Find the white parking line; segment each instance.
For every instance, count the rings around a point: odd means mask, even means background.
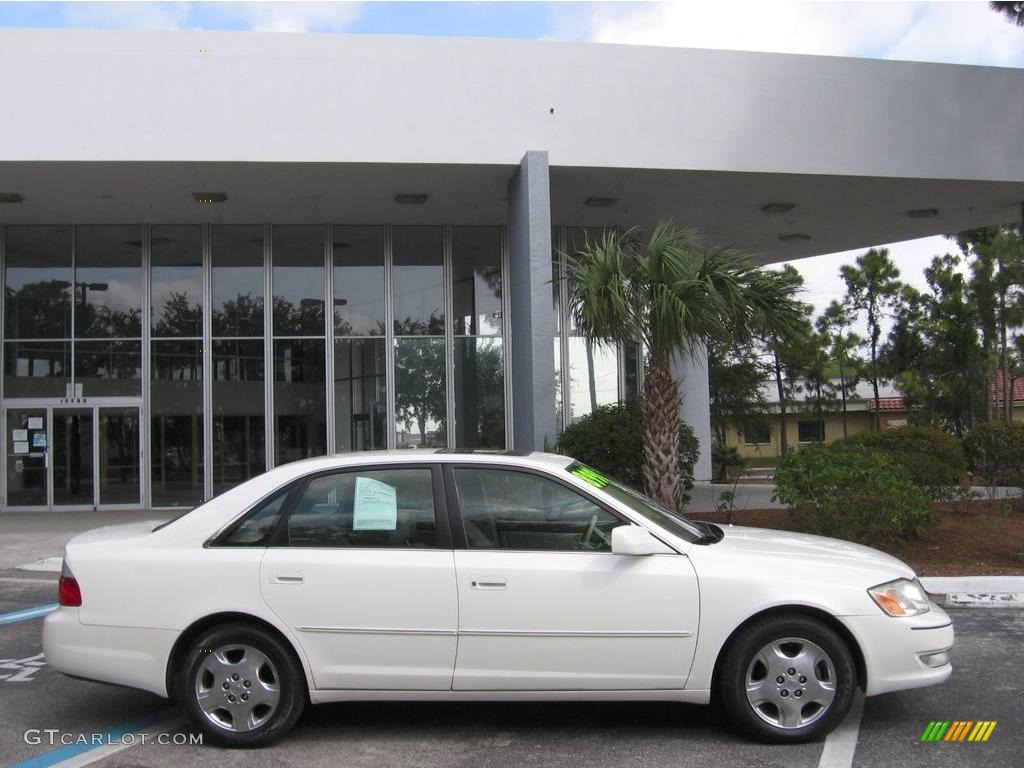
[[[101,734],[90,734],[83,743],[76,739],[72,744],[54,749],[10,766],[7,768],[78,768],[94,763],[130,747],[146,743],[152,743],[159,734],[168,733],[181,725],[181,720],[171,711],[155,715]],[[155,718],[160,718],[157,722],[153,722]]]
[[[858,689],[850,709],[845,719],[827,738],[817,768],[850,768],[852,765],[859,733],[864,701],[863,695]]]
[[[170,718],[148,728],[136,735],[136,740],[127,742],[117,742],[101,746],[87,752],[81,753],[58,763],[53,764],[52,768],[79,768],[99,761],[119,752],[141,743],[141,734],[145,734],[147,741],[149,741],[158,734],[167,733],[181,725],[180,719]]]

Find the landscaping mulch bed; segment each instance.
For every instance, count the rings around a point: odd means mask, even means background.
[[[960,503],[954,507],[948,504],[936,505],[941,512],[941,518],[932,524],[920,538],[912,541],[873,542],[872,546],[889,553],[909,564],[921,576],[986,575],[1024,575],[1024,500],[1017,499],[1008,502],[979,500]],[[732,522],[737,525],[795,531],[801,531],[799,516],[788,510],[739,510],[732,515]],[[694,519],[720,523],[728,522],[725,513],[693,513],[688,515]]]

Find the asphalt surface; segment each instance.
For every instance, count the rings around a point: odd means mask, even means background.
[[[99,759],[99,766],[205,766],[374,768],[416,766],[509,767],[583,765],[593,768],[629,766],[772,767],[819,766],[823,743],[789,746],[766,746],[745,740],[703,707],[663,703],[541,704],[345,703],[310,708],[292,734],[279,744],[258,751],[225,750],[208,745],[138,744]],[[946,685],[867,698],[852,765],[868,767],[1017,766],[1024,764],[1024,708],[1020,705],[1024,684],[1019,663],[1024,626],[1024,610],[1017,608],[951,608],[957,632],[953,677]],[[67,678],[40,665],[41,618],[0,625],[0,679],[0,720],[0,766],[40,757],[42,766],[56,764],[58,744],[26,744],[23,734],[28,729],[56,729],[71,735],[102,733],[166,713],[178,719],[177,710],[160,698],[140,692]],[[54,602],[56,575],[0,571],[0,614]],[[920,743],[921,734],[931,720],[995,720],[999,722],[987,743]],[[159,732],[187,734],[181,727]]]

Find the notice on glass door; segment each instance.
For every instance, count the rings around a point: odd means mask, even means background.
[[[13,445],[13,454],[28,454],[29,450],[29,445],[27,441],[15,441]]]
[[[27,426],[28,430],[43,429],[43,417],[29,417]]]
[[[393,531],[397,529],[397,495],[395,487],[371,478],[357,476],[356,481],[353,508],[353,531]]]
[[[16,442],[19,441],[28,441],[28,429],[13,429],[12,432],[12,440]]]

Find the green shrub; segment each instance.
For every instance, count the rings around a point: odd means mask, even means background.
[[[1001,485],[1020,486],[1024,485],[1024,424],[1010,422],[990,421],[976,425],[964,439],[964,447],[970,470],[989,486]]]
[[[801,518],[807,531],[865,543],[882,542],[896,537],[909,538],[919,534],[933,516],[928,500],[901,463],[894,461],[886,454],[849,441],[842,441],[827,445],[806,446],[782,460],[775,476],[776,487],[775,498],[795,509]]]
[[[712,464],[714,469],[715,481],[719,483],[729,483],[736,479],[741,473],[746,462],[740,455],[737,446],[728,446],[717,442],[712,445]]]
[[[928,427],[903,426],[883,431],[862,433],[848,440],[873,450],[882,451],[907,470],[913,482],[933,501],[948,501],[958,497],[958,491],[964,484],[967,473],[967,461],[961,440],[939,429]]]
[[[642,490],[643,436],[641,412],[636,401],[603,406],[571,425],[560,435],[557,446],[558,452],[571,456],[632,487]],[[692,488],[693,468],[699,454],[699,442],[689,426],[682,423],[679,446],[679,461],[686,488]]]

